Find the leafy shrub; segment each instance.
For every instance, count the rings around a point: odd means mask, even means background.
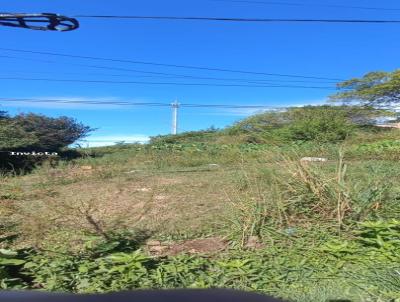
[[[374,143],[366,144],[362,144],[358,146],[357,150],[363,152],[370,153],[374,153],[390,151],[400,151],[400,140],[383,140],[385,141],[381,141]]]
[[[371,221],[360,223],[360,230],[357,232],[359,240],[362,244],[368,247],[372,247],[382,249],[394,249],[400,251],[400,221],[396,220],[389,221]]]
[[[26,261],[23,256],[19,253],[14,251],[4,249],[0,249],[0,289],[20,289],[25,287],[26,285],[21,274],[21,270],[22,266],[26,263]]]
[[[72,118],[66,117],[52,118],[31,113],[29,114],[21,114],[14,117],[7,116],[3,112],[0,116],[0,151],[30,152],[34,151],[39,152],[57,152],[78,140],[86,136],[93,129],[78,122]],[[20,156],[12,156],[5,152],[0,152],[0,169],[14,169],[20,171],[28,171],[37,163],[42,161],[44,157]]]
[[[73,143],[77,140],[86,136],[89,132],[94,130],[89,127],[82,124],[71,118],[63,116],[56,118],[52,118],[31,113],[29,114],[21,114],[14,117],[12,119],[26,131],[33,134],[37,139],[37,143],[24,146],[23,150],[48,151],[56,151]]]
[[[319,248],[311,249],[304,245],[303,238],[294,241],[290,249],[285,245],[268,246],[264,249],[251,251],[239,249],[211,257],[204,257],[200,255],[182,255],[159,258],[150,257],[134,245],[118,244],[118,240],[88,245],[89,249],[78,254],[65,254],[61,252],[48,252],[38,251],[22,257],[8,250],[0,259],[0,267],[3,288],[40,288],[50,291],[61,291],[83,293],[105,292],[149,288],[231,288],[256,291],[289,298],[293,301],[301,301],[317,293],[306,295],[304,291],[313,292],[320,288],[317,282],[312,287],[310,282],[324,280],[343,284],[341,298],[352,298],[362,295],[366,300],[369,295],[389,299],[398,298],[399,275],[395,265],[400,261],[399,253],[388,253],[388,248],[379,241],[389,243],[400,236],[399,221],[377,221],[361,223],[353,239],[333,237],[325,243],[319,243]],[[327,297],[332,295],[332,291],[319,294]],[[18,269],[10,274],[10,267]],[[359,287],[367,291],[357,293]],[[380,264],[381,269],[377,270],[376,263]],[[124,241],[122,234],[120,240]]]
[[[358,125],[372,123],[373,118],[382,115],[388,115],[390,112],[381,111],[366,107],[362,108],[351,106],[332,106],[325,105],[321,106],[308,106],[301,108],[291,108],[285,111],[264,113],[253,116],[238,123],[226,131],[233,136],[244,132],[249,135],[256,141],[301,141],[334,142],[341,141],[355,132]]]
[[[212,127],[206,130],[194,131],[190,131],[175,135],[161,135],[150,138],[150,144],[175,144],[190,143],[197,142],[195,143],[204,142],[209,142],[213,141],[217,138],[220,133],[218,129]]]

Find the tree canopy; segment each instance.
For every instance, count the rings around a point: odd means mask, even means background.
[[[59,152],[65,147],[86,136],[92,129],[73,119],[68,117],[53,118],[31,113],[27,114],[22,114],[12,117],[8,116],[5,111],[0,111],[0,152],[0,170],[12,168],[17,169],[28,170],[43,159],[40,158],[36,159],[23,156],[19,157],[9,155],[8,152],[14,151],[39,152]]]
[[[30,113],[28,114],[21,114],[14,117],[12,121],[26,132],[32,135],[36,138],[36,142],[26,146],[34,150],[41,151],[56,151],[71,144],[87,135],[92,129],[73,119],[65,116],[54,118],[47,117],[47,116]]]
[[[357,102],[369,105],[385,107],[394,105],[400,103],[400,69],[392,72],[371,72],[360,78],[351,79],[338,84],[338,87],[341,91],[331,97],[330,100],[334,102],[340,101],[345,102]]]

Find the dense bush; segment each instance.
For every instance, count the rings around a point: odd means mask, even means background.
[[[21,114],[16,116],[11,119],[17,125],[21,127],[25,131],[33,135],[36,139],[35,143],[28,144],[20,148],[25,150],[48,151],[57,151],[64,147],[65,147],[86,136],[92,129],[89,127],[82,124],[71,118],[63,116],[56,118],[52,118],[41,115],[31,113],[29,114]]]
[[[93,129],[68,117],[52,118],[31,113],[29,114],[21,114],[14,117],[11,117],[0,111],[0,169],[28,170],[43,159],[42,157],[22,156],[10,156],[8,152],[14,151],[15,152],[58,152],[63,148],[86,136]]]
[[[35,144],[38,142],[38,138],[34,134],[27,131],[22,126],[5,114],[5,112],[0,112],[0,150],[14,149],[21,148],[25,146]]]
[[[381,116],[391,115],[391,113],[371,108],[363,108],[344,106],[308,106],[300,108],[291,108],[285,111],[271,112],[256,115],[237,123],[226,131],[232,135],[247,134],[249,142],[292,141],[314,141],[324,143],[342,141],[355,132],[359,126],[373,123],[375,118]]]
[[[205,130],[184,132],[180,134],[174,135],[162,135],[151,137],[150,144],[171,144],[180,143],[207,142],[214,141],[220,132],[217,128],[212,127]]]

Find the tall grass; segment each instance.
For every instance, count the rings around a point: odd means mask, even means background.
[[[380,213],[391,211],[378,208],[382,204],[392,204],[391,199],[393,195],[388,194],[386,174],[376,175],[369,175],[364,179],[357,179],[354,174],[360,167],[356,164],[346,162],[344,147],[338,147],[336,159],[325,163],[300,162],[301,155],[295,150],[289,153],[280,153],[279,160],[263,165],[243,165],[236,175],[236,179],[229,192],[225,192],[230,202],[231,217],[228,221],[234,226],[233,231],[240,239],[241,246],[244,246],[249,237],[254,236],[261,237],[265,228],[272,227],[281,231],[286,228],[298,227],[305,228],[317,225],[330,229],[335,228],[338,235],[350,229],[356,222]],[[271,158],[270,153],[264,156]]]

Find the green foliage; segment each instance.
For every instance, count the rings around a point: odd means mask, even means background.
[[[398,161],[400,158],[400,144],[398,139],[387,139],[383,138],[385,139],[375,141],[367,142],[362,142],[358,144],[355,144],[350,147],[348,151],[348,158],[355,158],[367,160],[385,160]]]
[[[316,109],[312,107],[306,107],[303,109],[294,109],[290,114],[291,123],[287,126],[286,130],[288,138],[292,140],[327,142],[334,142],[343,140],[354,131],[354,125],[347,119],[347,112],[342,109],[343,108],[324,107]]]
[[[0,265],[20,267],[19,274],[27,277],[29,288],[36,287],[51,291],[63,291],[83,293],[105,292],[127,290],[142,288],[205,288],[220,287],[259,291],[277,296],[298,297],[292,301],[302,301],[302,290],[315,291],[318,287],[318,283],[311,287],[310,280],[329,280],[343,284],[342,292],[336,294],[355,301],[362,301],[354,298],[361,294],[366,298],[378,297],[388,299],[398,298],[399,288],[399,276],[395,265],[400,259],[398,240],[400,234],[399,221],[370,221],[361,223],[353,239],[332,237],[325,243],[319,244],[319,248],[313,249],[304,246],[304,238],[300,237],[294,241],[290,249],[283,245],[270,246],[257,251],[234,250],[211,258],[199,256],[181,255],[162,258],[152,258],[139,249],[134,250],[116,247],[111,240],[107,249],[104,243],[93,244],[88,251],[76,254],[37,252],[23,259],[15,258],[17,254],[7,250],[2,258],[11,260]],[[20,279],[18,284],[14,284],[11,289],[26,285]],[[358,288],[367,289],[367,292],[357,292]],[[328,297],[329,292],[319,293]],[[380,262],[380,271],[376,265],[376,262]],[[8,287],[13,279],[8,278]],[[392,250],[395,245],[397,250]]]
[[[63,116],[56,118],[52,118],[36,114],[31,113],[27,114],[21,114],[14,117],[13,119],[17,125],[24,129],[24,131],[31,133],[39,140],[35,143],[30,145],[24,146],[25,150],[29,149],[37,151],[57,151],[64,147],[65,147],[86,136],[92,129],[89,127],[82,124],[71,118]]]
[[[17,255],[18,257],[18,253],[10,250],[0,249],[0,265],[5,266],[16,266],[24,264],[25,262],[24,260],[16,258]]]
[[[360,125],[371,123],[374,117],[391,114],[388,112],[376,110],[371,107],[362,108],[353,106],[332,106],[324,105],[322,106],[308,106],[301,108],[291,108],[285,111],[265,113],[253,116],[238,123],[226,131],[232,135],[243,133],[248,134],[248,140],[256,142],[269,141],[279,142],[296,141],[314,141],[322,143],[342,141],[357,130],[357,126]]]
[[[392,220],[390,221],[373,221],[364,222],[360,224],[360,229],[357,233],[360,241],[363,245],[380,249],[396,250],[400,253],[400,221],[396,220]]]
[[[71,118],[66,117],[52,118],[31,113],[29,114],[21,114],[14,117],[9,117],[3,113],[0,117],[0,151],[29,152],[35,151],[36,152],[58,152],[63,148],[84,137],[93,129],[80,123]],[[24,172],[29,170],[37,163],[44,159],[40,157],[35,158],[27,156],[12,156],[5,152],[0,152],[0,169],[13,169]]]
[[[25,283],[21,275],[20,271],[22,267],[26,262],[23,256],[19,253],[15,251],[3,249],[0,249],[0,289],[20,289],[25,287]]]
[[[350,283],[363,290],[364,293],[368,293],[380,301],[398,301],[400,297],[400,273],[398,265],[400,258],[400,222],[397,220],[381,221],[367,221],[359,224],[358,228],[355,232],[356,236],[353,241],[345,240],[333,240],[324,245],[321,249],[325,252],[336,258],[341,265],[343,275],[347,278]]]
[[[155,145],[160,144],[175,144],[179,143],[180,144],[190,143],[197,142],[195,143],[204,142],[210,142],[215,141],[220,132],[217,128],[212,127],[205,130],[185,132],[180,134],[174,135],[161,135],[150,138],[150,143]]]
[[[14,150],[25,146],[34,144],[38,142],[38,138],[32,133],[28,132],[20,125],[12,119],[8,117],[4,117],[0,119],[0,150]]]
[[[1,220],[25,205],[25,217],[31,217],[23,226],[14,222],[12,232],[21,236],[19,244],[36,232],[42,234],[44,228],[52,237],[46,237],[46,245],[26,253],[8,251],[9,255],[0,259],[0,271],[1,287],[11,289],[34,289],[86,293],[152,288],[206,288],[223,287],[258,291],[300,302],[313,301],[323,302],[342,299],[357,302],[395,301],[400,291],[398,285],[399,241],[399,222],[390,218],[399,217],[400,188],[397,183],[400,165],[393,161],[365,160],[360,150],[356,162],[349,161],[347,154],[336,163],[338,144],[299,140],[291,141],[287,125],[275,129],[268,130],[289,141],[279,147],[268,144],[230,144],[198,142],[162,142],[146,145],[126,145],[78,150],[86,156],[73,162],[72,169],[86,164],[93,166],[93,174],[87,174],[76,189],[94,181],[96,188],[105,183],[103,179],[120,184],[124,189],[138,179],[153,189],[151,177],[175,177],[174,171],[187,173],[195,171],[199,187],[189,190],[186,182],[173,185],[162,185],[162,193],[178,200],[173,205],[174,214],[185,216],[180,197],[187,193],[186,205],[194,199],[197,204],[202,198],[217,199],[218,208],[200,214],[209,217],[209,212],[224,211],[229,207],[225,197],[237,208],[234,217],[227,215],[227,222],[212,220],[198,227],[193,221],[181,222],[183,226],[196,225],[195,234],[180,225],[178,233],[162,230],[160,236],[169,240],[201,237],[206,235],[228,235],[231,243],[229,250],[213,255],[187,255],[152,257],[141,248],[145,239],[128,233],[88,237],[86,233],[70,242],[79,244],[80,248],[70,250],[59,244],[82,226],[74,226],[75,214],[67,207],[57,208],[61,223],[65,221],[70,228],[63,238],[32,217],[39,217],[49,222],[44,207],[40,209],[33,204],[26,208],[29,202],[39,199],[49,204],[63,199],[55,194],[71,188],[61,184],[75,183],[78,177],[70,176],[69,163],[54,169],[41,169],[31,178],[10,177],[10,182],[1,183],[0,201],[11,205],[9,209],[1,214]],[[383,136],[373,133],[365,146],[373,145],[375,154],[397,152],[395,136]],[[330,158],[327,163],[299,163],[300,157],[313,155]],[[293,133],[304,135],[309,133],[308,123],[299,122]],[[261,244],[259,249],[245,246],[250,236],[257,236]],[[96,205],[98,223],[102,225],[102,210],[97,202],[99,195],[93,194]],[[308,112],[295,113],[300,121],[310,116]],[[353,139],[345,143],[352,149],[363,148],[357,146]],[[218,169],[200,169],[211,163],[218,163]],[[58,180],[48,176],[48,172],[59,172],[61,176]],[[195,216],[200,207],[196,206],[193,211]],[[123,174],[134,168],[135,173]],[[329,117],[322,115],[321,121]],[[263,126],[259,132],[264,135]]]
[[[392,72],[371,72],[362,77],[349,80],[338,84],[338,88],[345,90],[336,94],[331,97],[331,101],[343,101],[345,102],[360,101],[369,105],[392,105],[400,102],[400,70],[396,70]]]
[[[400,151],[400,140],[394,140],[396,141],[390,140],[385,140],[377,142],[366,144],[362,144],[357,147],[357,150],[362,152],[373,153],[385,152],[390,151]]]
[[[364,292],[369,293],[375,297],[379,297],[377,301],[385,301],[396,302],[400,301],[400,271],[398,265],[394,264],[381,264],[377,263],[371,266],[369,270],[364,271],[363,274],[355,274],[350,272],[348,275],[352,278],[358,278],[359,281],[357,285],[362,288]]]

